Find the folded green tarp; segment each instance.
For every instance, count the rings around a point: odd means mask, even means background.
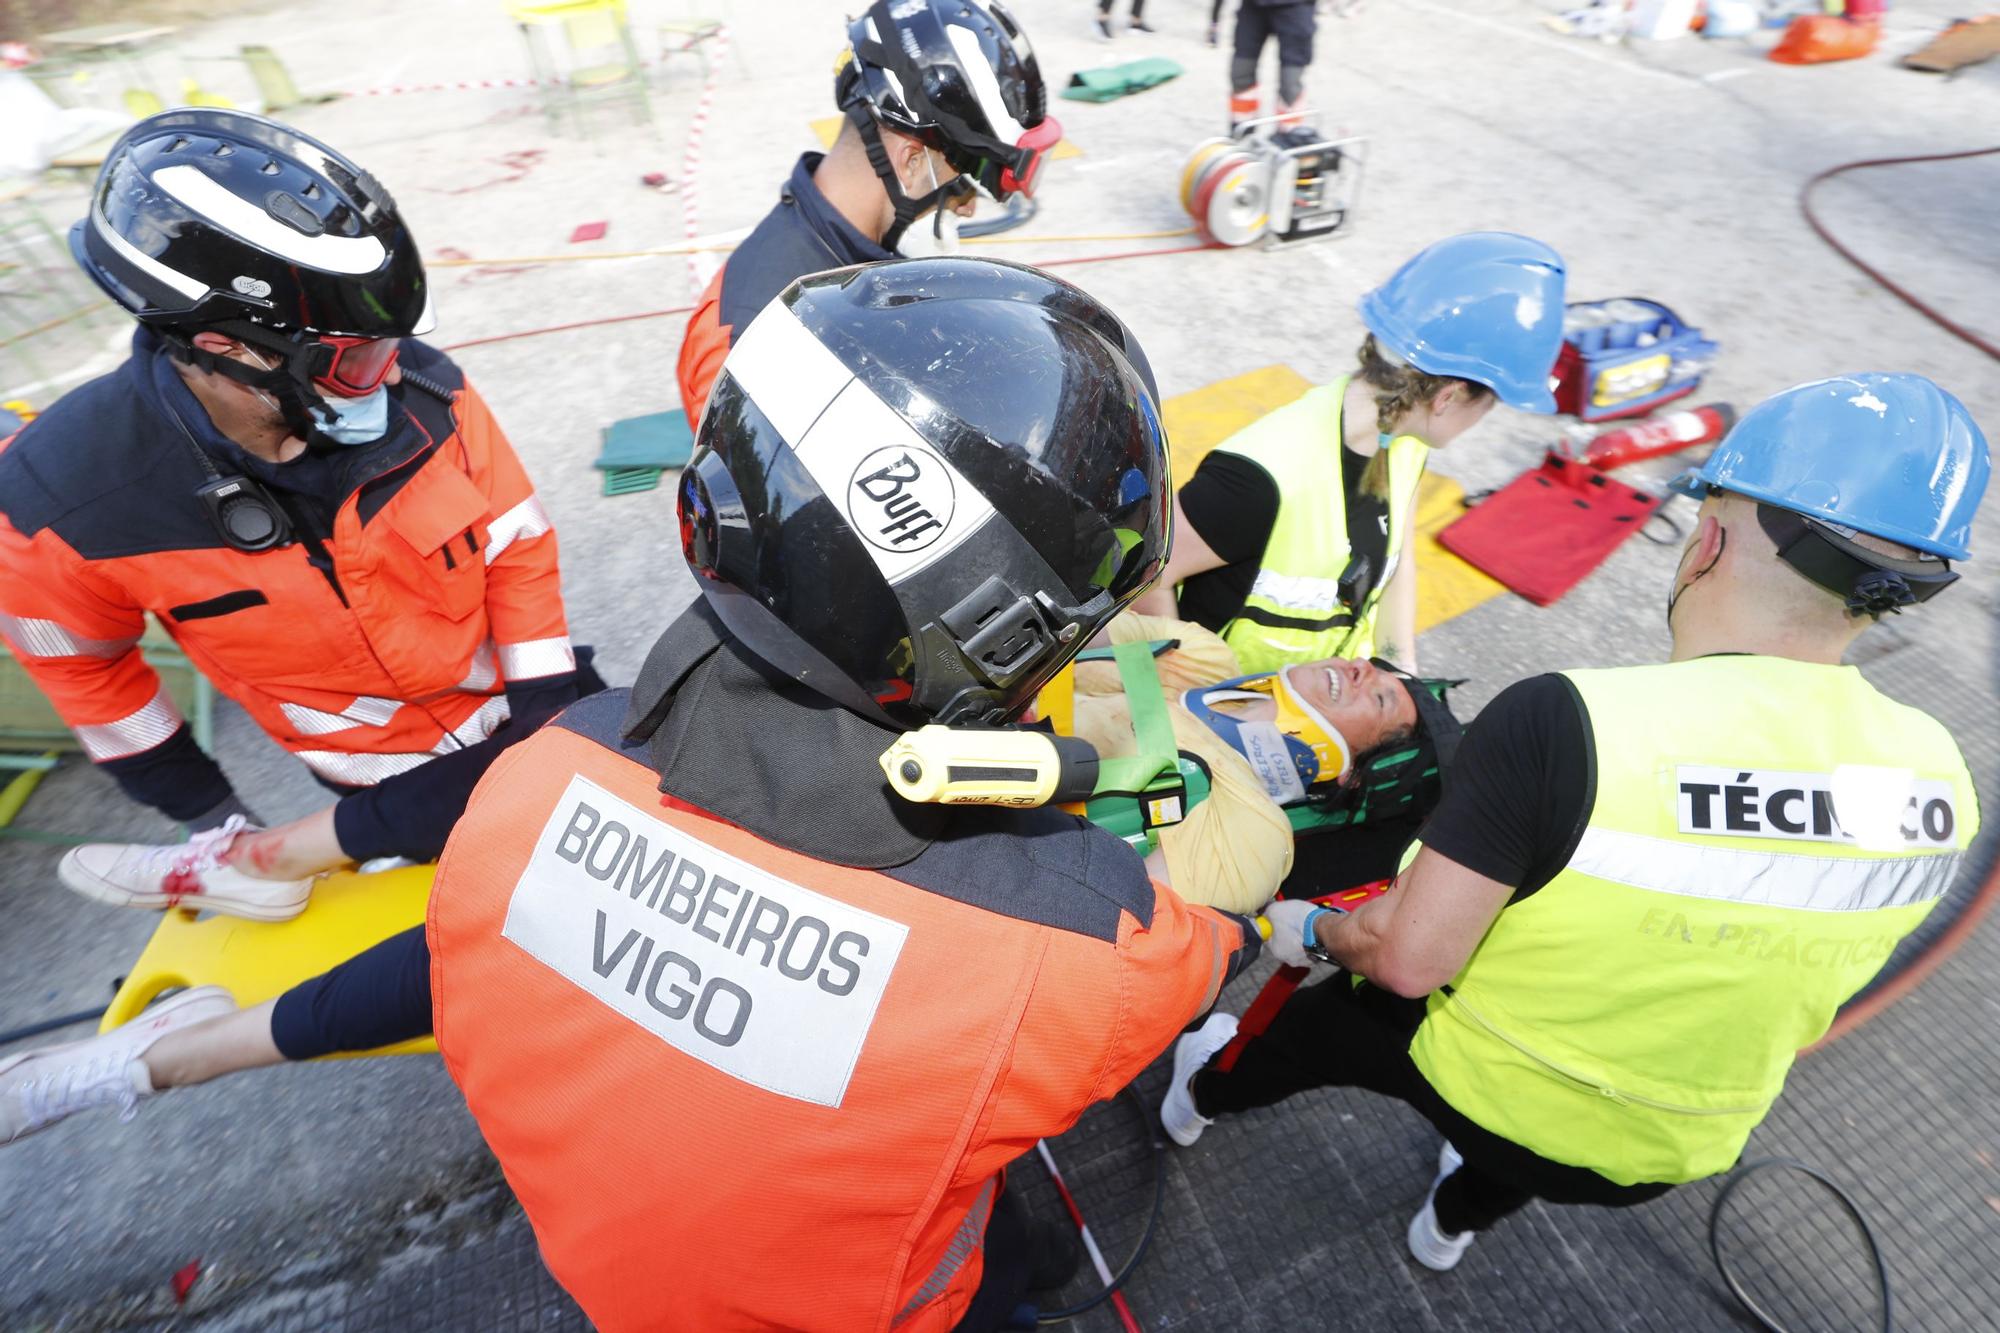
[[[1065,99],[1102,103],[1150,88],[1179,76],[1184,70],[1173,60],[1156,57],[1074,72],[1062,95]]]
[[[657,488],[662,470],[683,467],[690,459],[693,447],[693,435],[683,411],[677,409],[617,421],[603,431],[603,447],[594,465],[604,472],[602,493],[607,496],[630,494]]]

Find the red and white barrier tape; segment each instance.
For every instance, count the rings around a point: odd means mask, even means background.
[[[364,89],[344,94],[353,97],[370,97],[548,87],[562,87],[567,81],[561,78],[544,79],[526,78],[490,78],[407,85],[389,85]],[[718,27],[712,35],[693,35],[682,45],[641,62],[641,68],[659,65],[674,56],[691,53],[701,41],[714,41],[718,55],[726,51],[729,35],[727,27]],[[713,83],[714,59],[709,64],[709,84]]]
[[[717,86],[717,72],[727,53],[731,35],[728,27],[721,27],[713,36],[714,45],[705,64],[704,83],[691,119],[683,159],[679,191],[686,240],[691,247],[699,242],[700,171],[704,136]],[[698,298],[708,284],[707,266],[716,261],[692,249],[686,258],[692,294]]]

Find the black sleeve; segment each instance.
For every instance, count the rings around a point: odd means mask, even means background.
[[[1595,777],[1587,714],[1572,685],[1560,675],[1543,675],[1516,683],[1500,693],[1472,722],[1447,778],[1442,799],[1420,834],[1424,845],[1477,873],[1515,888],[1516,903],[1539,889],[1558,873],[1571,857],[1594,802]]]
[[[198,746],[188,725],[184,723],[164,742],[138,754],[98,762],[98,767],[112,776],[130,799],[152,807],[176,822],[190,822],[231,798],[234,792],[218,764]]]
[[[1260,464],[1220,449],[1210,452],[1178,494],[1183,513],[1198,535],[1228,564],[1261,559],[1277,517],[1280,496],[1276,482]]]

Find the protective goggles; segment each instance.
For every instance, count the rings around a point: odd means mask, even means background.
[[[1035,126],[1025,131],[1014,146],[992,155],[960,155],[947,149],[946,158],[963,175],[970,177],[989,197],[1003,201],[1016,191],[1032,197],[1043,166],[1052,150],[1062,141],[1063,133],[1059,122],[1053,116],[1045,116]]]
[[[306,346],[306,371],[316,387],[336,397],[357,398],[372,394],[383,382],[397,363],[400,350],[400,338],[374,338],[322,335]]]

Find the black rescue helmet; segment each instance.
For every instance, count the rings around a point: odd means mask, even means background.
[[[295,334],[390,338],[423,331],[429,291],[416,245],[385,188],[356,164],[316,139],[265,118],[234,110],[182,108],[151,116],[129,129],[111,149],[98,175],[88,215],[71,229],[69,244],[79,264],[116,302],[146,324],[186,335],[205,328],[248,323],[283,338]]]
[[[996,199],[1003,200],[1017,190],[1030,191],[1043,154],[1054,146],[1060,129],[1047,119],[1046,90],[1034,53],[1018,22],[998,0],[878,0],[849,24],[850,55],[836,75],[836,102],[844,112],[863,111],[876,122],[925,143]]]
[[[697,451],[684,473],[678,506],[684,551],[701,591],[731,632],[768,664],[854,711],[898,727],[1011,720],[1109,619],[1153,582],[1165,565],[1172,495],[1156,386],[1144,354],[1127,328],[1093,297],[1047,274],[1001,261],[943,258],[882,263],[810,276],[794,284],[753,320],[729,355],[702,418]]]

